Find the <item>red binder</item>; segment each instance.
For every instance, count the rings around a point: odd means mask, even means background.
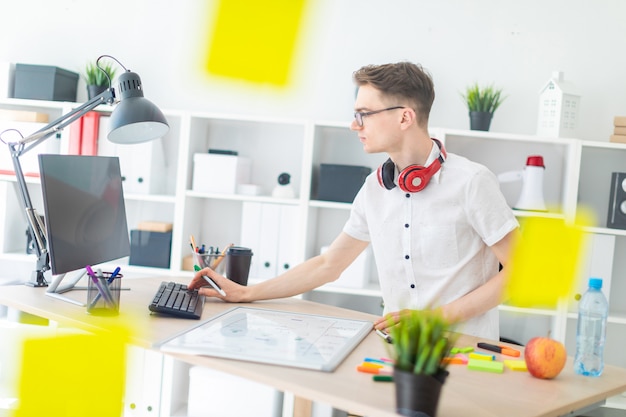
[[[89,155],[93,156],[97,155],[98,147],[99,120],[100,116],[98,112],[92,111],[85,114],[82,119],[81,155]]]

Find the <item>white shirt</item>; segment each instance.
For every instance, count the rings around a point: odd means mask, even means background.
[[[376,171],[369,175],[354,200],[350,217],[343,230],[353,238],[371,242],[376,262],[386,313],[408,308],[416,309],[441,306],[459,298],[485,283],[498,272],[498,260],[490,248],[519,225],[511,209],[507,204],[501,192],[495,175],[484,166],[454,154],[449,154],[441,168],[422,191],[407,194],[398,187],[388,190],[379,184]],[[499,338],[499,311],[495,308],[482,315],[466,321],[457,330],[464,333],[495,340]],[[426,165],[438,158],[439,149],[434,145]]]

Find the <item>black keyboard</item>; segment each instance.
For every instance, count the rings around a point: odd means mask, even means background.
[[[195,290],[188,290],[186,285],[173,282],[166,282],[162,282],[151,303],[148,309],[153,312],[171,315],[184,318],[197,319],[201,317],[205,298]]]

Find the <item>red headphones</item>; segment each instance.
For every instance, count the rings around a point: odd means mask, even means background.
[[[440,154],[438,158],[433,161],[430,165],[425,167],[420,165],[411,165],[406,168],[399,174],[398,181],[398,185],[402,191],[411,193],[420,191],[424,189],[433,175],[441,168],[441,164],[445,161],[447,155],[444,147],[440,141],[433,138],[432,140],[436,143],[440,150]],[[389,190],[395,188],[394,178],[395,174],[395,163],[389,159],[379,167],[377,171],[377,175],[380,185]]]

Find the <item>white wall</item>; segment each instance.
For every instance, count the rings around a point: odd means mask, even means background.
[[[422,63],[434,76],[437,94],[430,125],[468,129],[467,111],[459,95],[464,86],[475,81],[500,85],[508,97],[493,119],[491,131],[535,134],[538,92],[555,69],[564,71],[566,79],[576,85],[582,97],[579,138],[608,141],[614,115],[626,115],[626,31],[626,3],[621,0],[436,0],[309,0],[290,87],[283,89],[215,79],[201,73],[200,64],[214,18],[215,0],[111,0],[99,3],[83,0],[4,0],[0,6],[0,61],[52,65],[80,72],[86,62],[102,54],[114,55],[142,77],[147,98],[166,109],[188,109],[348,121],[352,114],[354,91],[350,74],[362,65],[407,60]],[[79,102],[86,98],[83,81],[79,85]]]

